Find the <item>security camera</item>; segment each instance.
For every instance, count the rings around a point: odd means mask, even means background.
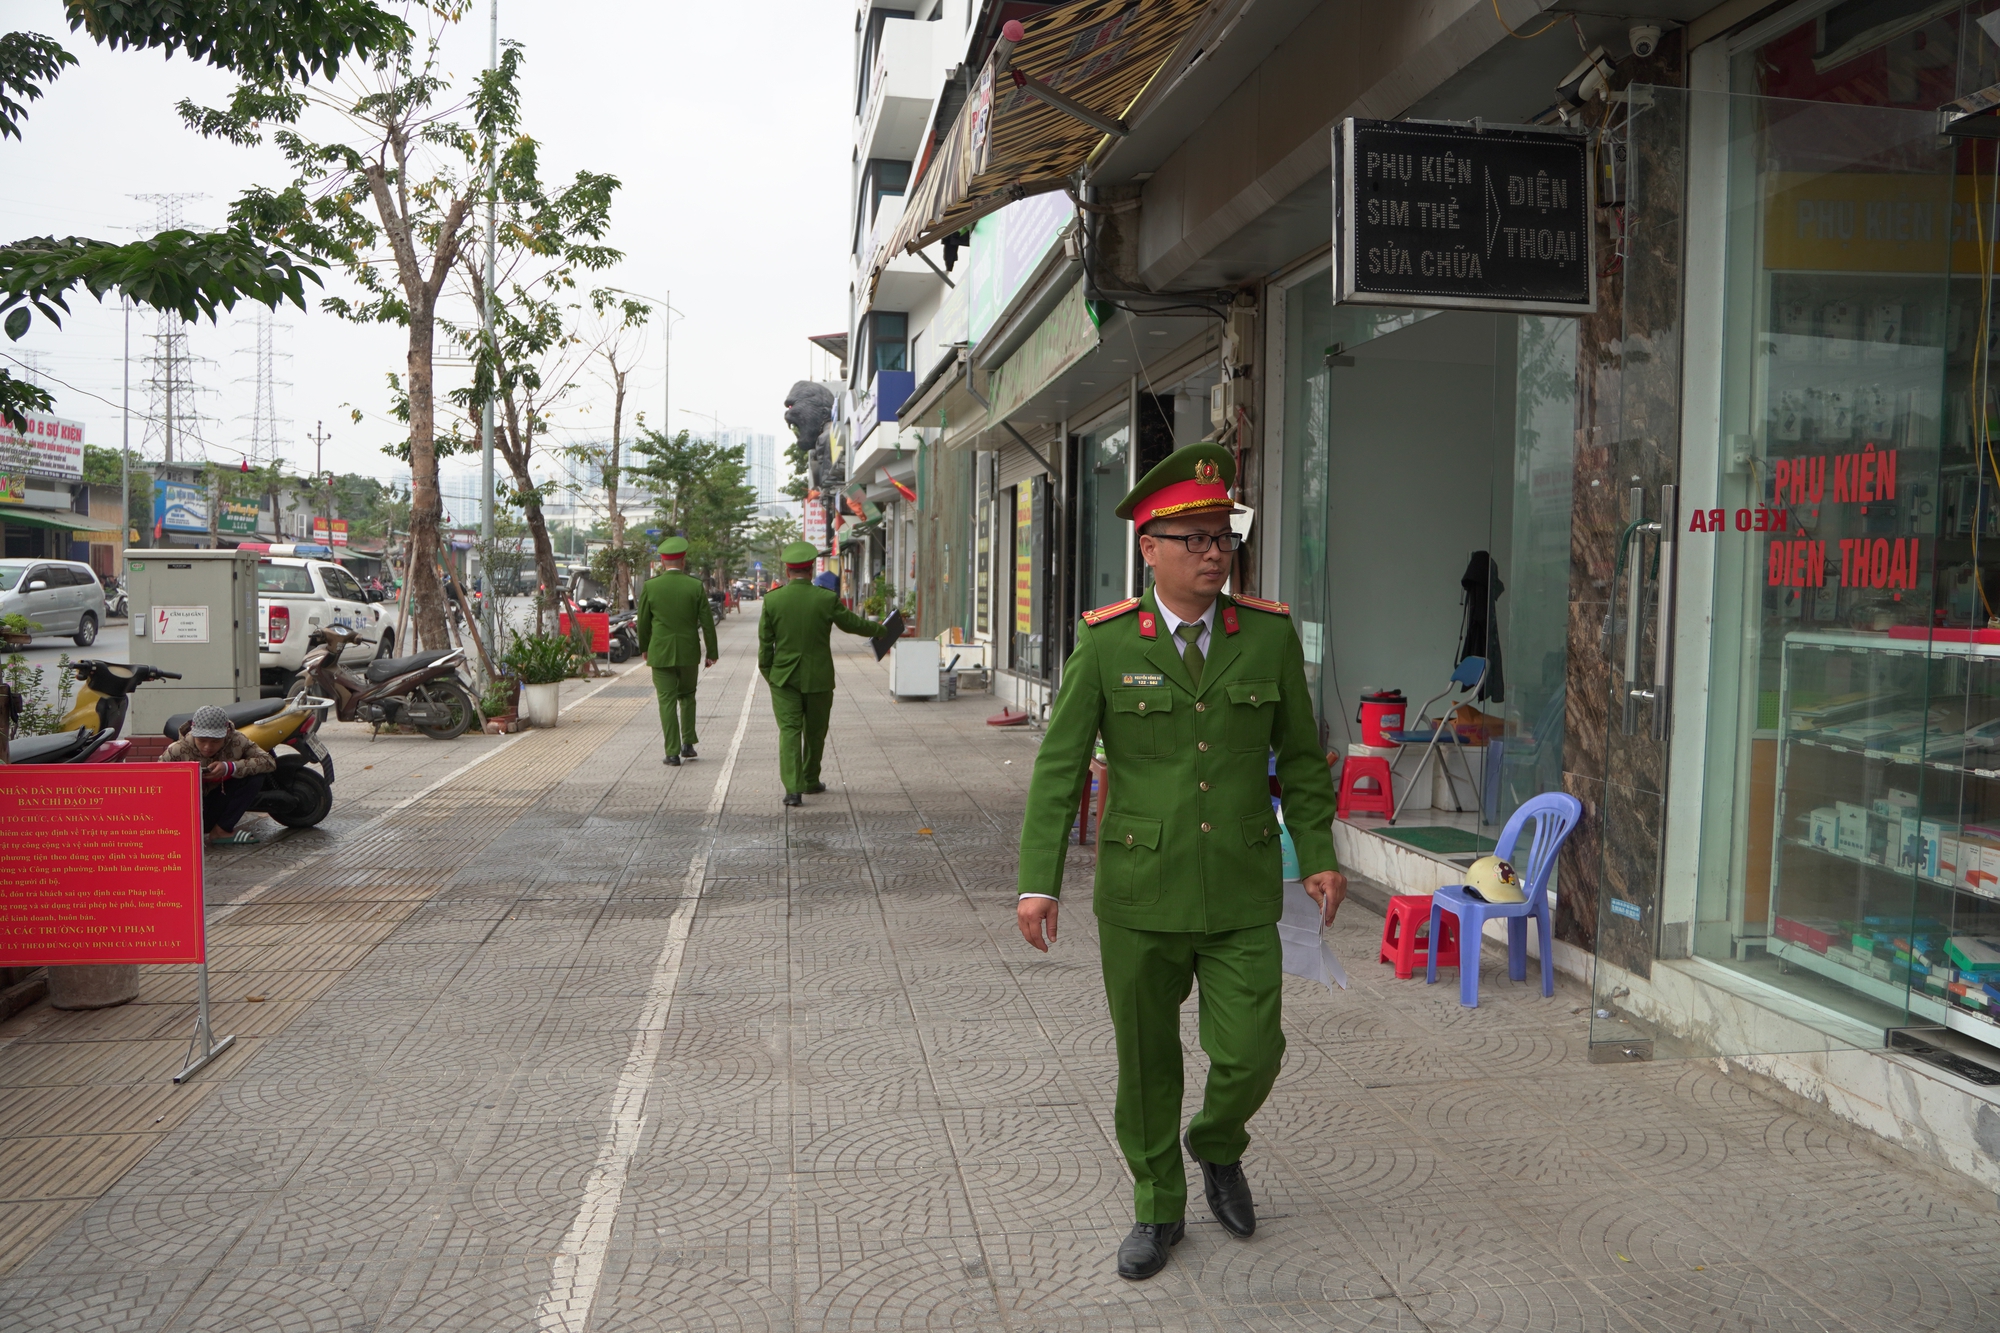
[[[1662,27],[1658,24],[1635,24],[1628,31],[1628,37],[1633,55],[1643,59],[1649,57],[1655,53],[1662,39]]]
[[[1592,49],[1581,63],[1568,73],[1555,90],[1557,110],[1567,113],[1580,109],[1608,89],[1609,81],[1615,74],[1615,68],[1604,48],[1599,46]]]

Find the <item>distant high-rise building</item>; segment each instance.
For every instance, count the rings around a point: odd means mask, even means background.
[[[741,428],[724,428],[715,433],[715,440],[725,448],[740,446],[744,448],[749,484],[753,487],[759,504],[781,501],[777,438],[774,434],[757,432]]]

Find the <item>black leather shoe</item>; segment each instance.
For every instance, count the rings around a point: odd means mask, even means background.
[[[695,747],[692,745],[684,745],[681,751],[681,758],[686,759],[694,759],[698,757]]]
[[[783,799],[783,804],[788,807],[795,807],[802,806],[803,802],[801,795],[797,793],[787,793]]]
[[[1211,1163],[1201,1158],[1188,1143],[1188,1150],[1202,1170],[1206,1200],[1213,1216],[1233,1236],[1246,1239],[1254,1234],[1256,1223],[1253,1200],[1240,1162],[1226,1165]]]
[[[804,794],[821,794],[827,791],[827,786],[823,783],[814,783],[804,788]]]
[[[668,755],[663,758],[663,763],[668,766],[681,766],[681,758],[677,755]]]
[[[1185,1223],[1178,1222],[1170,1224],[1136,1223],[1117,1249],[1117,1273],[1122,1278],[1134,1281],[1145,1280],[1155,1275],[1164,1268],[1170,1256],[1170,1247],[1180,1242],[1185,1234]]]

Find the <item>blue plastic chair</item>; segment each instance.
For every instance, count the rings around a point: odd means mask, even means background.
[[[1518,904],[1491,903],[1471,896],[1462,884],[1438,888],[1433,896],[1429,922],[1430,940],[1440,940],[1441,915],[1448,911],[1459,920],[1461,1005],[1478,1007],[1479,967],[1484,924],[1489,918],[1508,920],[1508,969],[1511,980],[1526,981],[1526,931],[1529,917],[1536,919],[1539,935],[1543,996],[1553,995],[1553,964],[1551,914],[1547,891],[1561,845],[1580,820],[1583,807],[1578,799],[1565,793],[1543,793],[1525,802],[1506,823],[1493,854],[1510,862],[1522,831],[1533,821],[1532,840],[1526,872],[1526,900]],[[1427,966],[1427,983],[1436,984],[1438,967],[1434,953]]]
[[[1424,746],[1424,752],[1414,775],[1404,783],[1402,796],[1397,802],[1388,821],[1393,827],[1410,796],[1420,785],[1431,760],[1435,756],[1443,769],[1456,807],[1457,803],[1457,784],[1450,772],[1447,756],[1451,750],[1440,750],[1439,746],[1456,747],[1462,744],[1448,709],[1430,731],[1404,730],[1390,733],[1390,739],[1400,746]],[[1445,689],[1417,709],[1416,716],[1421,719],[1433,705],[1444,699],[1456,689],[1461,694],[1477,688],[1483,681],[1487,667],[1486,658],[1474,656],[1466,658],[1456,666]],[[1461,750],[1461,762],[1466,766],[1465,779],[1468,790],[1475,790],[1469,765]],[[1400,751],[1394,759],[1398,763],[1402,756]]]

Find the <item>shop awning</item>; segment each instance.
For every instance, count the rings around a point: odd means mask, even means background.
[[[0,508],[0,523],[15,526],[93,534],[121,534],[124,529],[115,521],[96,518],[68,511],[34,510],[8,506]]]
[[[892,258],[917,251],[1016,199],[1063,188],[1109,137],[1105,125],[1118,128],[1140,115],[1160,71],[1180,68],[1193,51],[1182,52],[1213,26],[1207,19],[1240,6],[1241,0],[1083,0],[1036,17],[1012,47],[1003,39],[988,58],[964,106],[925,163],[897,229],[871,261],[868,290],[871,303],[877,279]],[[1073,105],[1066,110],[1043,99],[1050,95]]]

